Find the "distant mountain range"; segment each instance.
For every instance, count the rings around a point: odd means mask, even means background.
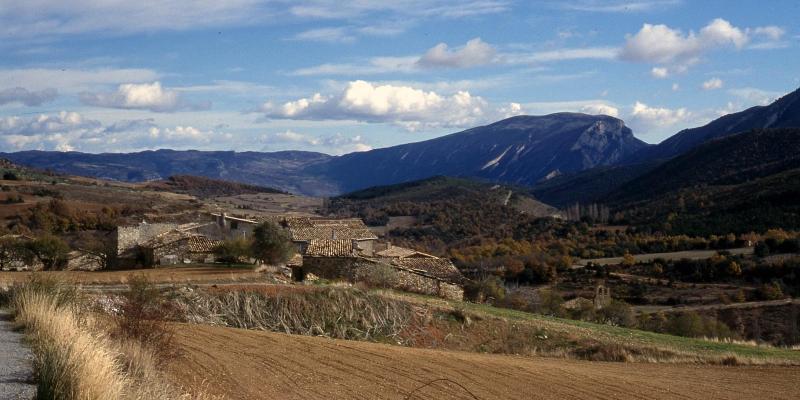
[[[65,173],[125,181],[144,181],[164,179],[174,175],[194,175],[271,187],[290,192],[320,196],[334,195],[375,186],[406,182],[436,176],[470,177],[522,186],[535,186],[533,193],[543,201],[556,205],[605,200],[621,187],[655,171],[664,161],[680,155],[706,142],[754,129],[767,128],[800,127],[800,90],[785,96],[768,106],[755,107],[722,117],[702,127],[684,130],[657,145],[649,145],[637,139],[623,121],[609,116],[562,113],[540,116],[519,116],[430,140],[334,157],[315,152],[287,151],[270,153],[210,151],[180,151],[164,150],[129,153],[96,154],[30,151],[0,154],[16,163]],[[682,176],[679,166],[666,177]]]

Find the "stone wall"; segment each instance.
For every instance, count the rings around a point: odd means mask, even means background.
[[[394,270],[396,280],[393,284],[394,288],[410,292],[432,295],[459,301],[463,299],[463,290],[461,286],[423,275],[397,268],[391,265],[361,258],[349,257],[303,257],[303,266],[294,270],[300,275],[300,281],[305,273],[312,273],[320,278],[329,279],[342,279],[354,282],[359,281],[359,277],[367,276],[370,268],[375,268],[380,265],[388,266]]]
[[[132,251],[139,245],[149,240],[158,235],[171,230],[176,229],[179,225],[172,223],[139,223],[141,224],[130,226],[121,226],[117,227],[115,240],[118,256],[129,256]]]

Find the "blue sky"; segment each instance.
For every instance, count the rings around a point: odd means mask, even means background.
[[[571,1],[449,0],[342,1],[176,0],[147,1],[101,0],[0,0],[0,151],[14,151],[31,149],[96,152],[123,152],[162,148],[248,151],[307,150],[338,154],[428,139],[519,114],[537,115],[563,111],[613,115],[626,121],[638,138],[654,144],[684,128],[701,125],[723,114],[766,103],[800,86],[800,33],[796,23],[800,1],[576,0]]]

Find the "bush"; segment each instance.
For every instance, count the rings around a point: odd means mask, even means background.
[[[505,298],[506,292],[502,280],[498,277],[494,276],[490,276],[480,280],[469,281],[464,287],[465,298],[472,301],[481,302],[487,301],[488,302],[501,301]]]
[[[121,341],[136,341],[153,351],[161,360],[165,360],[174,354],[173,338],[175,334],[167,322],[176,318],[175,308],[170,305],[158,289],[146,277],[139,275],[132,278],[129,283],[129,288],[123,295],[119,314],[114,317],[114,328],[111,335]]]
[[[224,241],[214,249],[214,252],[220,261],[229,264],[240,263],[244,259],[250,257],[252,254],[252,245],[251,241],[242,237],[240,238],[230,239]]]
[[[294,253],[295,249],[288,232],[276,224],[268,221],[261,224],[256,227],[253,232],[252,253],[254,257],[265,263],[274,265],[283,264],[291,258]]]

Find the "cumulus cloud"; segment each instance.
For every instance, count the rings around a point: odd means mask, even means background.
[[[627,61],[660,64],[651,70],[651,75],[656,78],[665,78],[673,73],[686,71],[688,67],[698,62],[708,52],[723,49],[742,49],[757,36],[768,41],[755,44],[750,48],[773,48],[781,44],[777,42],[785,33],[781,28],[774,26],[768,26],[753,28],[740,28],[721,18],[716,18],[703,27],[698,32],[690,31],[686,33],[662,24],[657,25],[645,23],[639,31],[632,35],[626,35],[626,41],[619,53],[619,58]]]
[[[606,104],[600,103],[594,104],[588,104],[580,108],[580,112],[593,115],[606,115],[614,117],[619,117],[619,109],[615,107]]]
[[[717,18],[701,29],[699,33],[691,31],[686,34],[662,24],[654,25],[645,23],[635,35],[627,35],[625,44],[619,56],[624,60],[655,63],[659,64],[682,63],[692,63],[704,52],[720,48],[728,47],[741,48],[749,41],[749,37],[743,30],[732,25],[724,19]]]
[[[496,49],[479,38],[475,38],[468,41],[464,46],[457,49],[451,50],[446,43],[440,43],[430,49],[419,59],[418,63],[423,66],[428,67],[437,67],[464,68],[488,64],[492,61],[496,53]]]
[[[692,115],[686,108],[673,109],[656,107],[651,107],[641,102],[637,101],[634,105],[631,112],[631,118],[637,123],[647,128],[658,127],[667,127],[684,122],[689,119]]]
[[[467,126],[484,119],[490,111],[488,103],[482,98],[465,91],[459,91],[449,96],[405,86],[379,85],[360,80],[351,82],[339,93],[327,96],[318,93],[310,97],[287,102],[277,105],[270,102],[263,104],[259,109],[266,118],[279,119],[322,120],[351,120],[373,122],[389,122],[399,124],[411,130],[426,126]]]
[[[61,111],[53,114],[43,114],[30,117],[12,116],[0,118],[0,146],[16,150],[25,150],[29,149],[67,151],[73,150],[94,151],[126,151],[161,148],[194,148],[216,142],[230,140],[231,136],[226,133],[181,125],[168,127],[159,127],[152,119],[126,120],[105,124],[76,112]]]
[[[161,83],[157,81],[153,83],[135,84],[120,84],[115,92],[102,92],[98,93],[84,92],[80,94],[80,99],[84,104],[102,107],[126,109],[137,109],[148,110],[156,112],[167,112],[190,108],[203,108],[202,106],[192,105],[181,101],[176,91],[162,88]]]
[[[27,89],[20,87],[16,87],[0,90],[0,105],[15,103],[19,103],[28,106],[38,106],[44,103],[54,100],[58,94],[57,89],[49,88],[38,91],[30,91]]]
[[[722,88],[724,84],[722,80],[718,78],[715,77],[703,82],[701,86],[703,90],[714,90]]]

